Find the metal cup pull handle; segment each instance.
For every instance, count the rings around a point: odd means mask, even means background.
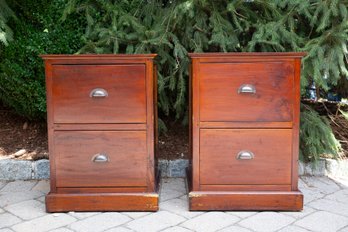
[[[97,89],[93,89],[90,93],[90,97],[95,98],[104,98],[108,96],[108,92],[104,89],[100,88],[95,88]]]
[[[250,160],[254,158],[254,154],[250,151],[242,150],[244,151],[241,151],[238,153],[236,158],[239,160]]]
[[[98,163],[102,163],[109,162],[109,158],[107,154],[99,153],[97,154],[92,157],[92,161]]]
[[[254,85],[250,84],[244,84],[240,86],[238,90],[238,94],[243,93],[257,94],[256,93],[256,89]]]

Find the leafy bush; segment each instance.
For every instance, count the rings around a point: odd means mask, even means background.
[[[11,28],[15,28],[14,35],[15,39],[7,46],[2,48],[0,60],[0,98],[2,102],[16,110],[18,114],[23,115],[30,119],[38,120],[44,118],[46,114],[44,70],[43,62],[39,55],[50,53],[56,54],[65,53],[75,53],[82,45],[82,41],[81,36],[83,32],[84,22],[76,18],[71,18],[63,23],[59,21],[65,4],[65,0],[53,1],[38,0],[33,1],[24,1],[18,6],[15,1],[7,1],[13,10],[14,9],[17,15],[17,19],[10,24]]]
[[[318,161],[323,154],[329,155],[333,158],[338,158],[341,150],[341,146],[339,142],[335,137],[333,133],[327,118],[325,116],[321,116],[314,110],[310,107],[306,105],[301,106],[302,109],[300,125],[300,159],[303,161]]]
[[[15,28],[13,41],[7,47],[0,45],[0,99],[19,113],[31,119],[43,118],[45,114],[44,74],[43,62],[37,55],[49,53],[158,53],[158,78],[159,108],[161,114],[170,115],[187,122],[189,60],[187,52],[196,52],[307,51],[309,55],[303,60],[301,84],[303,94],[305,88],[314,81],[318,86],[326,91],[339,83],[337,90],[344,94],[348,94],[346,86],[348,75],[347,67],[348,5],[347,0],[274,0],[237,0],[233,1],[223,0],[180,0],[176,1],[162,0],[47,0],[30,0],[24,1],[8,0],[9,7],[15,11],[18,19],[8,26]],[[301,152],[304,160],[318,159],[318,154],[324,152],[338,153],[338,145],[324,119],[311,110],[303,110],[301,122]],[[65,22],[59,21],[62,14]]]
[[[5,1],[6,0],[0,0],[0,43],[7,45],[9,41],[12,41],[13,37],[12,38],[13,33],[11,29],[7,24],[7,22],[9,19],[10,18],[15,18],[15,16],[12,10],[10,9]]]
[[[218,51],[222,52],[263,51],[309,51],[308,56],[303,60],[302,83],[303,93],[306,86],[315,81],[319,87],[328,90],[330,86],[336,85],[339,80],[348,77],[346,57],[348,53],[346,46],[348,35],[347,14],[348,2],[344,0],[317,1],[287,0],[270,1],[266,0],[251,1],[241,0],[232,1],[222,0],[215,1],[199,0],[164,1],[159,0],[147,1],[137,0],[133,1],[125,0],[116,1],[108,0],[70,0],[65,11],[65,16],[75,13],[85,16],[86,25],[85,44],[78,53],[159,53],[159,67],[158,72],[159,78],[159,109],[167,115],[174,113],[178,119],[187,115],[187,81],[189,61],[187,52],[211,52]]]

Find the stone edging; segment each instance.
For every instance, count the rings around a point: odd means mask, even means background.
[[[44,159],[36,161],[16,160],[8,159],[2,159],[4,160],[0,160],[0,180],[7,180],[11,181],[18,180],[44,179],[48,179],[49,177],[49,161],[46,159]]]
[[[6,180],[10,181],[17,180],[44,179],[49,179],[49,161],[45,159],[36,161],[27,161],[19,160],[5,159],[0,161],[0,180]],[[304,175],[323,176],[327,175],[338,176],[343,176],[348,177],[348,160],[344,160],[340,161],[329,159],[321,159],[317,165],[310,164],[305,164],[299,161],[299,175]],[[187,159],[179,159],[177,160],[159,160],[159,166],[162,172],[162,176],[167,177],[183,177],[186,175],[185,170],[189,163]]]

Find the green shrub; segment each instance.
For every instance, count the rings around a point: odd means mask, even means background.
[[[264,0],[253,1],[239,0],[234,1],[220,0],[213,1],[201,0],[183,0],[173,1],[155,0],[147,1],[135,0],[131,1],[125,0],[114,1],[110,0],[69,0],[65,13],[65,17],[70,14],[79,14],[85,16],[86,25],[85,43],[79,53],[158,53],[159,110],[166,115],[173,114],[178,118],[183,119],[187,116],[188,84],[187,84],[189,60],[187,52],[245,52],[260,51],[264,52],[277,51],[308,51],[308,55],[303,61],[302,77],[301,81],[303,94],[306,86],[314,80],[319,87],[328,90],[331,86],[335,86],[339,80],[348,77],[347,62],[348,12],[348,2],[344,0],[319,1],[315,0],[304,1],[300,0],[278,0],[274,1]]]
[[[60,20],[65,3],[64,0],[55,1],[35,0],[25,1],[19,5],[15,4],[16,1],[7,1],[13,10],[14,9],[17,15],[17,19],[11,23],[11,28],[15,28],[14,33],[14,39],[7,47],[3,46],[0,61],[0,100],[7,105],[11,107],[19,114],[33,120],[38,120],[44,118],[46,114],[44,68],[43,62],[39,55],[51,53],[56,54],[66,53],[69,54],[76,52],[82,45],[82,41],[81,37],[84,30],[84,23],[77,18],[71,18],[63,23]]]
[[[311,161],[315,162],[319,160],[322,155],[329,156],[333,158],[338,158],[341,151],[341,146],[339,142],[335,137],[326,116],[321,116],[314,110],[310,107],[306,105],[302,105],[301,108],[300,133],[300,159],[306,162]]]
[[[8,20],[12,18],[15,18],[15,16],[13,12],[8,6],[5,0],[0,0],[0,44],[7,45],[9,41],[12,41],[13,37],[12,38],[13,34],[12,30],[7,24]]]

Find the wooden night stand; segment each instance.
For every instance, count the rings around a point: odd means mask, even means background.
[[[190,112],[191,116],[190,133],[190,141],[192,154],[191,167],[189,174],[190,186],[190,210],[301,210],[303,206],[303,195],[298,189],[299,118],[300,108],[300,78],[301,58],[306,54],[302,53],[213,53],[197,54],[193,53],[189,55],[192,59],[190,85]]]
[[[46,198],[46,208],[48,212],[81,211],[158,211],[158,196],[156,174],[156,164],[157,160],[155,154],[157,138],[157,82],[153,62],[154,54],[147,55],[42,55],[45,61],[46,75],[48,122],[48,131],[51,177],[50,192]]]

